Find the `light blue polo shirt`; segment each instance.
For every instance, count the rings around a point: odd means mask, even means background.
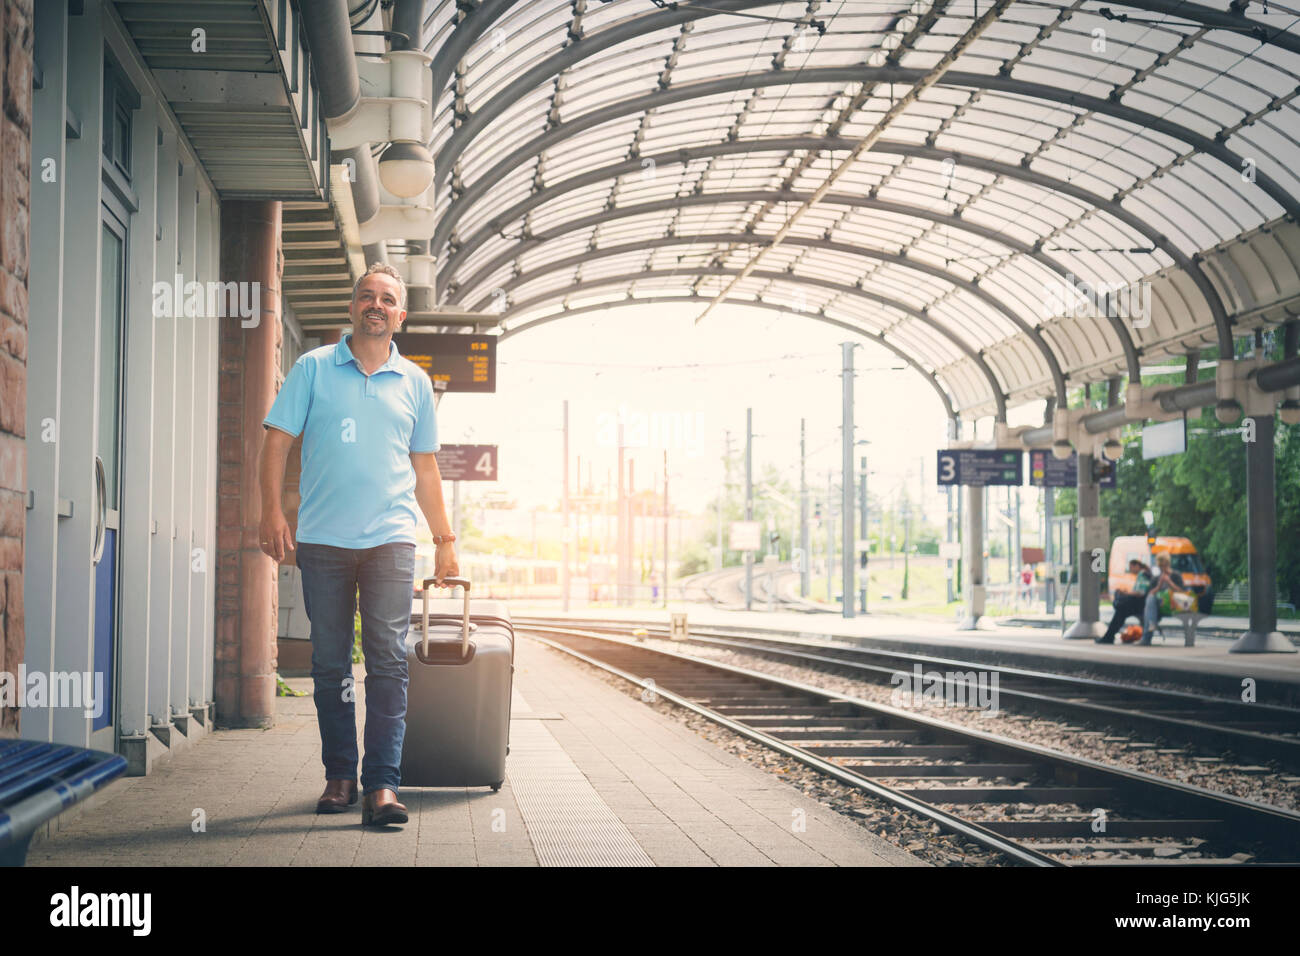
[[[399,354],[391,340],[388,360],[368,377],[350,351],[350,332],[339,343],[310,350],[297,359],[263,423],[294,436],[303,434],[297,541],[361,550],[392,542],[415,543],[418,511],[415,473],[408,454],[432,452],[438,449],[434,391],[430,379],[421,368]]]

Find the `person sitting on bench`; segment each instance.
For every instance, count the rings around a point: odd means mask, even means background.
[[[1159,592],[1163,590],[1184,590],[1184,583],[1180,574],[1171,570],[1171,560],[1168,553],[1161,553],[1156,556],[1157,576],[1145,598],[1143,635],[1138,644],[1150,646],[1154,628],[1160,617]]]
[[[1129,572],[1135,575],[1135,584],[1132,590],[1116,587],[1114,598],[1114,612],[1105,634],[1095,639],[1096,644],[1113,644],[1115,636],[1129,616],[1142,616],[1148,592],[1151,587],[1152,581],[1149,568],[1139,559],[1134,558],[1129,561]]]

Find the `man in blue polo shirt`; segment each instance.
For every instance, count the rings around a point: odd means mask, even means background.
[[[350,308],[353,330],[338,343],[311,350],[297,359],[264,422],[265,437],[260,464],[262,506],[259,540],[263,551],[280,562],[296,545],[281,508],[285,461],[294,438],[303,435],[296,549],[306,609],[311,624],[313,695],[319,718],[326,787],[317,805],[317,813],[339,813],[357,801],[357,751],[351,656],[358,591],[366,675],[366,715],[361,778],[363,824],[383,825],[408,822],[406,807],[397,801],[408,681],[405,647],[413,594],[417,507],[423,512],[436,542],[435,575],[438,582],[459,572],[434,452],[438,449],[434,393],[427,373],[399,354],[391,338],[405,320],[406,289],[398,272],[386,264],[374,264],[356,283]]]

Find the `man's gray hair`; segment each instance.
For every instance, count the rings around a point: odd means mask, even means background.
[[[371,264],[363,275],[355,282],[351,301],[356,301],[360,286],[363,280],[374,274],[385,274],[395,279],[400,287],[399,309],[405,310],[407,302],[407,290],[403,278],[396,268],[386,263],[378,262]]]

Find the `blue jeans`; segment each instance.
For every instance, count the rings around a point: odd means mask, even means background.
[[[1159,591],[1153,590],[1146,595],[1144,610],[1144,639],[1149,640],[1160,618]]]
[[[408,673],[405,645],[413,601],[415,544],[396,542],[361,550],[300,542],[297,546],[297,563],[302,576],[305,609],[311,623],[312,673],[326,779],[356,780],[358,759],[351,654],[354,641],[354,619],[359,594],[365,672],[366,714],[360,783],[363,794],[380,789],[398,790],[407,701]]]

